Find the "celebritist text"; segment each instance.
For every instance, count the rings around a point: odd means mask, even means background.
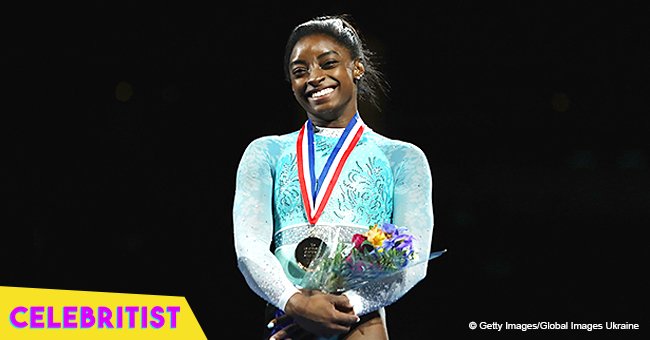
[[[177,325],[177,318],[180,311],[180,306],[119,306],[112,308],[101,306],[95,308],[87,306],[66,306],[56,308],[52,306],[16,306],[9,314],[10,323],[15,327],[21,329],[27,328],[38,329],[86,329],[95,327],[101,329],[146,328],[160,329],[164,327],[174,329]]]

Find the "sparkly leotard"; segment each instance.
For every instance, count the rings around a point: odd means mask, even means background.
[[[316,226],[309,225],[302,200],[298,177],[296,147],[298,131],[282,135],[260,137],[249,144],[243,154],[238,168],[233,213],[235,247],[239,268],[253,291],[268,302],[283,310],[288,299],[298,291],[300,280],[304,272],[296,263],[294,252],[297,243],[306,237],[315,235],[324,238],[334,232],[346,237],[366,231],[370,225],[387,222],[408,228],[415,238],[415,252],[426,257],[430,251],[433,227],[432,188],[431,172],[425,154],[413,144],[388,138],[367,127],[346,163]],[[343,293],[352,301],[356,314],[363,315],[388,305],[399,299],[426,275],[427,263],[406,269],[404,274],[387,281],[369,283],[358,289]],[[337,128],[315,128],[314,141],[315,169],[320,172],[343,131]]]

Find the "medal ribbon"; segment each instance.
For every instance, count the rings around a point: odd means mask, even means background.
[[[346,161],[350,154],[357,144],[364,130],[364,125],[357,112],[347,125],[344,131],[326,162],[317,182],[314,166],[315,161],[314,146],[314,128],[310,120],[307,120],[299,132],[297,143],[297,154],[298,174],[303,202],[308,220],[311,225],[316,224],[331,194]]]

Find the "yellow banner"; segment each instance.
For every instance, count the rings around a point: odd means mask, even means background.
[[[207,339],[184,296],[183,297],[131,294],[45,289],[10,287],[0,286],[0,339],[116,339],[124,340],[133,339],[178,339],[189,340]]]

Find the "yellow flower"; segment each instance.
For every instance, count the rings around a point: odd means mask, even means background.
[[[376,248],[382,246],[383,242],[387,237],[383,230],[382,230],[376,225],[372,227],[371,227],[369,231],[367,232],[366,233],[367,240]]]

